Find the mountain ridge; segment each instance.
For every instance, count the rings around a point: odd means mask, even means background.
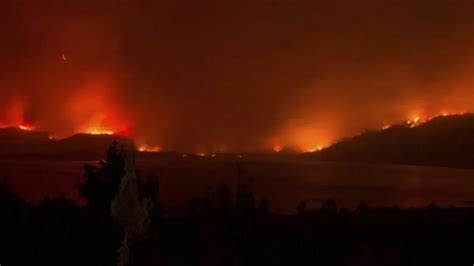
[[[474,114],[463,114],[459,115],[440,116],[415,126],[411,124],[402,124],[393,126],[383,130],[375,131],[368,131],[357,136],[346,138],[320,151],[304,155],[317,160],[337,161],[402,164],[470,168],[474,168]]]

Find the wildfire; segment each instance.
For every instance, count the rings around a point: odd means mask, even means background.
[[[443,117],[457,115],[462,115],[468,113],[467,111],[452,112],[444,110],[431,116],[423,116],[416,112],[412,112],[408,117],[408,118],[405,122],[409,127],[413,128],[421,125],[438,117]],[[396,123],[392,124],[385,122],[384,122],[382,128],[381,126],[381,130],[385,130],[391,127]]]
[[[420,117],[419,116],[415,116],[412,120],[412,123],[418,123],[420,121]]]
[[[78,128],[77,132],[81,132],[94,135],[117,135],[128,136],[131,134],[131,130],[126,121],[120,121],[118,118],[114,117],[111,119],[107,116],[103,115],[97,116],[92,119],[88,122]]]
[[[416,127],[422,124],[432,120],[437,117],[444,117],[454,115],[462,115],[467,113],[467,111],[453,112],[446,111],[442,111],[442,112],[436,114],[432,116],[428,116],[412,115],[410,117],[406,122],[411,128]]]
[[[273,151],[278,153],[282,151],[282,146],[280,145],[274,145],[273,150]]]
[[[130,136],[132,131],[128,124],[130,124],[126,121],[120,121],[118,118],[114,117],[111,120],[110,117],[103,115],[105,116],[97,116],[93,119],[79,128],[76,132],[81,132],[94,135],[113,135]]]
[[[19,126],[18,124],[18,128],[22,130],[28,131],[32,131],[35,130],[35,127],[31,125],[24,124],[20,124]]]
[[[131,135],[132,121],[122,109],[121,105],[117,101],[113,92],[115,85],[112,78],[106,75],[89,80],[80,86],[82,86],[65,104],[66,109],[65,111],[68,115],[69,120],[74,122],[74,132],[86,133],[96,135],[122,135],[126,136]]]
[[[306,152],[314,152],[323,150],[325,147],[321,145],[319,145],[315,147],[312,147],[306,150]]]
[[[64,132],[52,132],[48,139],[52,140],[69,136],[76,133],[85,133],[93,135],[116,135],[127,136],[132,138],[136,137],[133,131],[135,129],[133,119],[116,104],[103,104],[108,98],[107,93],[90,89],[76,96],[67,106],[64,112],[71,122],[70,129]],[[309,152],[321,151],[337,141],[341,133],[331,131],[333,125],[316,121],[305,121],[305,123],[296,124],[290,124],[282,129],[282,133],[268,140],[264,146],[266,151],[281,153],[282,151]],[[5,113],[0,113],[0,128],[13,127],[24,131],[49,130],[47,121],[39,119],[31,121],[27,114],[29,114],[28,105],[21,101],[15,100],[7,104]],[[408,112],[404,119],[382,120],[377,128],[384,131],[395,125],[415,128],[437,117],[442,117],[467,114],[467,110],[459,109],[438,109],[436,112],[422,108],[415,108]],[[139,140],[133,139],[141,144],[136,147],[141,152],[160,152],[162,147],[155,145],[150,145],[144,140]],[[203,146],[197,153],[185,154],[181,156],[216,157],[215,151],[224,152],[224,147],[217,150],[208,150]],[[343,133],[350,135],[353,131],[348,131]]]
[[[383,127],[382,125],[382,130],[385,130],[391,127],[391,125],[389,124],[384,123]]]
[[[23,123],[12,124],[6,123],[0,123],[0,128],[4,128],[13,127],[17,128],[21,130],[28,131],[33,131],[37,128],[32,124],[27,122],[23,122]]]
[[[89,128],[84,132],[93,135],[114,135],[115,133],[114,131],[98,128]]]
[[[0,128],[7,128],[12,127],[17,128],[21,130],[27,131],[31,131],[35,130],[35,127],[33,125],[21,124],[14,125],[8,124],[0,124]]]
[[[411,127],[415,127],[426,121],[424,117],[423,119],[422,116],[417,112],[413,112],[413,113],[409,115],[409,117],[406,121],[407,124]]]
[[[5,112],[0,114],[1,119],[0,122],[0,128],[14,127],[20,129],[20,130],[31,131],[36,129],[33,123],[30,122],[25,116],[25,109],[28,107],[24,100],[18,99],[12,99],[7,102]]]
[[[158,152],[162,149],[158,146],[150,146],[145,144],[138,146],[138,150],[141,152]]]
[[[404,123],[411,128],[417,127],[438,117],[443,117],[457,115],[462,115],[468,113],[468,111],[464,110],[456,112],[443,110],[443,111],[436,113],[432,116],[422,115],[423,112],[413,112],[408,115],[408,118]],[[330,145],[330,142],[324,142],[326,145],[316,144],[317,139],[322,140],[313,136],[316,134],[308,134],[301,130],[299,131],[295,131],[298,138],[302,143],[300,151],[309,152],[315,152],[320,151],[324,149]],[[397,124],[396,122],[392,124],[386,121],[382,125],[381,130],[386,130]],[[274,151],[277,152],[279,151],[281,146],[277,145],[274,147]]]

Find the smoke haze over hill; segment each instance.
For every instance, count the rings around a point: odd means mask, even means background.
[[[138,142],[159,146],[163,149],[189,151],[243,151],[269,149],[278,146],[309,150],[330,144],[342,137],[415,117],[429,117],[446,112],[450,113],[473,111],[474,89],[474,2],[469,0],[443,1],[438,0],[388,1],[253,1],[110,1],[59,1],[8,0],[0,2],[0,124],[10,125],[29,124],[62,137],[79,132],[121,132],[133,136]]]

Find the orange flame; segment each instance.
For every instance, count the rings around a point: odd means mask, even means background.
[[[144,144],[143,144],[139,146],[138,149],[141,152],[158,152],[162,149],[158,146],[151,146]]]
[[[90,84],[86,84],[83,89],[76,93],[67,104],[67,111],[73,122],[75,122],[75,133],[79,132],[97,135],[110,135],[115,134],[128,136],[132,133],[130,120],[124,115],[120,107],[116,102],[113,95],[110,90],[112,85],[107,79],[99,80],[92,80]]]
[[[25,124],[21,124],[17,126],[19,127],[18,128],[22,130],[28,131],[32,131],[36,129],[35,128],[33,125]]]
[[[86,129],[85,133],[86,133],[94,135],[114,135],[115,133],[113,131],[99,128],[95,128],[94,127]]]
[[[7,106],[4,117],[0,123],[0,128],[11,127],[15,127],[22,130],[31,131],[36,129],[33,123],[26,120],[24,115],[25,109],[25,102],[18,100],[12,100]]]
[[[309,148],[304,151],[306,152],[314,152],[323,150],[325,147],[321,145],[317,145],[319,146]]]
[[[277,153],[281,152],[282,150],[282,146],[277,144],[278,145],[274,145],[273,147],[273,151]]]

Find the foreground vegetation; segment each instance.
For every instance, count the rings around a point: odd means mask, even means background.
[[[232,194],[226,184],[220,184],[205,195],[195,196],[186,209],[171,216],[159,200],[159,181],[154,175],[135,175],[133,162],[125,150],[115,143],[109,149],[105,160],[98,166],[88,165],[84,167],[84,183],[77,188],[88,203],[82,208],[64,198],[45,198],[39,206],[30,205],[16,195],[5,180],[0,187],[0,207],[2,211],[2,223],[0,229],[0,262],[4,265],[249,265],[471,265],[474,261],[474,209],[468,208],[439,209],[434,203],[424,209],[370,208],[362,202],[356,210],[339,209],[335,201],[329,199],[318,209],[309,209],[304,201],[296,206],[294,215],[281,215],[272,212],[266,199],[256,203],[241,166],[237,164],[238,176],[236,193]]]

